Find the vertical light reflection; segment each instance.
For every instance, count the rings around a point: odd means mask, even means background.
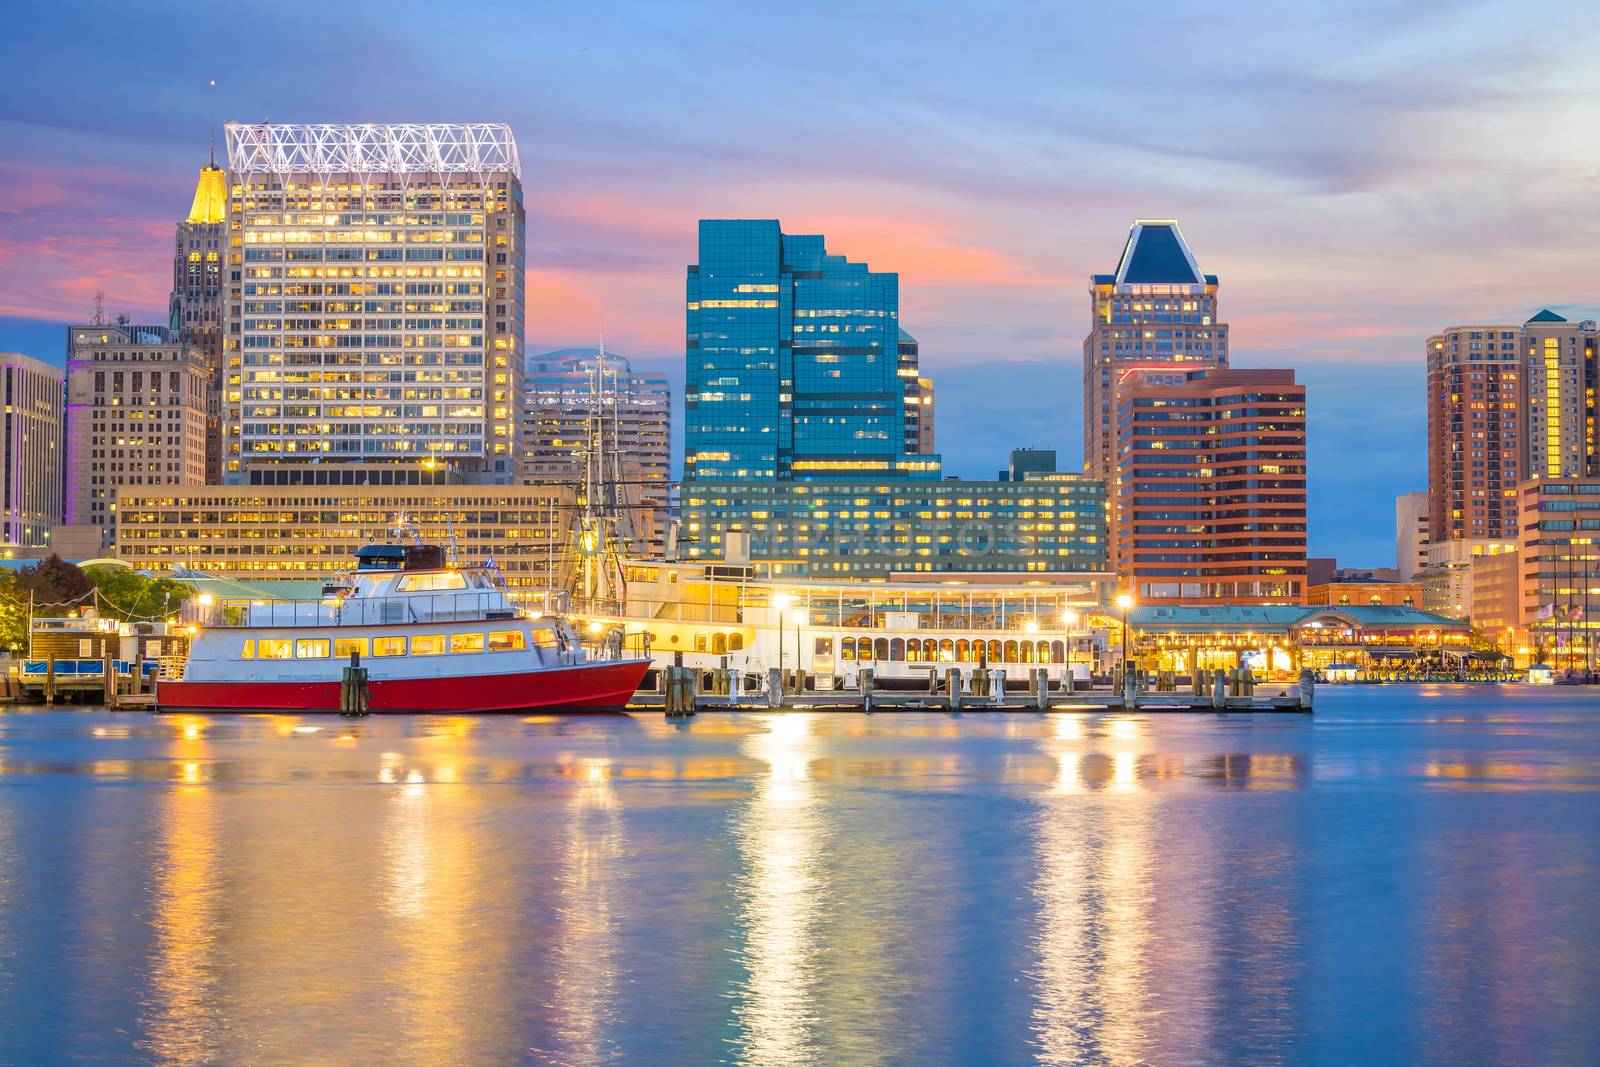
[[[1081,729],[1061,722],[1054,737],[1040,742],[1059,767],[1054,789],[1039,792],[1036,819],[1037,877],[1032,888],[1038,906],[1036,996],[1032,1027],[1042,1063],[1063,1065],[1096,1062],[1135,1064],[1149,1061],[1149,972],[1152,950],[1152,897],[1149,889],[1155,828],[1151,796],[1143,795],[1139,774],[1139,727],[1129,719],[1110,724],[1110,741],[1083,737]]]
[[[383,824],[379,897],[396,957],[386,965],[405,976],[405,1008],[400,1014],[406,1033],[397,1036],[399,1046],[414,1049],[422,1060],[473,1059],[474,1051],[498,1047],[508,1036],[500,1032],[514,991],[484,977],[502,975],[508,938],[484,936],[480,917],[494,910],[494,895],[504,888],[483,864],[494,856],[472,829],[476,794],[470,789],[436,780],[458,776],[439,761],[421,766],[409,765],[399,753],[384,753],[378,778],[392,787]]]
[[[177,783],[168,788],[162,803],[160,834],[156,844],[152,922],[154,943],[146,1007],[147,1048],[160,1063],[199,1064],[215,1061],[221,1021],[217,1001],[217,937],[221,919],[220,857],[222,848],[216,800],[210,787],[203,782],[204,720],[191,717],[180,723],[172,747]]]
[[[553,1017],[557,1047],[552,1058],[555,1062],[593,1063],[619,1055],[614,1039],[618,1015],[617,903],[615,891],[624,844],[620,807],[608,759],[582,759],[575,765],[576,779],[564,824],[567,834],[557,885],[556,931],[552,947]]]
[[[769,767],[735,826],[745,873],[739,883],[744,941],[741,957],[747,976],[734,1007],[742,1048],[739,1062],[755,1065],[788,1065],[817,1062],[815,1031],[820,1011],[816,1004],[819,898],[823,888],[821,842],[825,828],[808,770],[816,750],[810,715],[787,713],[767,718],[765,732],[752,735],[742,744],[744,753]]]

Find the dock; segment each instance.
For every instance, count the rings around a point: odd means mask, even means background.
[[[878,688],[870,671],[862,671],[855,687],[807,688],[804,679],[773,671],[753,689],[734,671],[670,667],[661,672],[654,692],[641,691],[627,704],[630,711],[661,711],[669,716],[711,712],[762,712],[796,710],[824,712],[885,713],[917,711],[1004,712],[1275,713],[1312,714],[1315,687],[1308,671],[1296,683],[1256,683],[1247,672],[1203,672],[1199,678],[1133,675],[1113,678],[1111,687],[1081,688],[1052,681],[1044,670],[1034,670],[1023,687],[1008,681],[1003,671],[976,670],[966,677],[953,667],[922,691]]]

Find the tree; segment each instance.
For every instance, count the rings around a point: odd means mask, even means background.
[[[97,607],[108,617],[132,621],[168,618],[194,592],[190,587],[171,579],[157,579],[125,567],[102,565],[88,569],[87,574],[97,592]]]
[[[28,649],[28,593],[20,591],[16,575],[9,571],[0,571],[0,648],[14,655],[20,654]]]
[[[82,569],[54,554],[33,566],[19,570],[16,574],[15,584],[21,599],[26,602],[31,592],[36,616],[66,615],[70,611],[86,604],[95,585]]]

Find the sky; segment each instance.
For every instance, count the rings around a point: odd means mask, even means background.
[[[0,347],[60,361],[65,323],[86,318],[100,289],[108,312],[164,321],[174,222],[185,214],[210,130],[225,121],[505,121],[518,137],[528,218],[528,351],[592,344],[603,327],[608,346],[682,384],[684,265],[694,262],[697,218],[778,217],[788,233],[825,233],[831,251],[901,275],[902,324],[921,341],[923,368],[936,380],[938,445],[950,474],[992,476],[1014,446],[1056,447],[1066,467],[1081,461],[1081,341],[1088,327],[1088,275],[1111,270],[1134,217],[1178,218],[1203,271],[1219,275],[1235,365],[1293,367],[1309,388],[1311,552],[1363,567],[1393,564],[1393,496],[1426,486],[1423,353],[1426,336],[1447,324],[1519,322],[1546,305],[1573,318],[1600,317],[1600,24],[1587,3],[1011,3],[453,3],[275,3],[205,5],[51,3],[11,9],[0,37]]]

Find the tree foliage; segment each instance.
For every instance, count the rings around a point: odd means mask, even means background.
[[[176,611],[183,601],[192,594],[192,588],[171,579],[155,578],[124,567],[98,566],[89,569],[88,576],[97,590],[96,605],[105,616],[133,621],[166,618]]]

